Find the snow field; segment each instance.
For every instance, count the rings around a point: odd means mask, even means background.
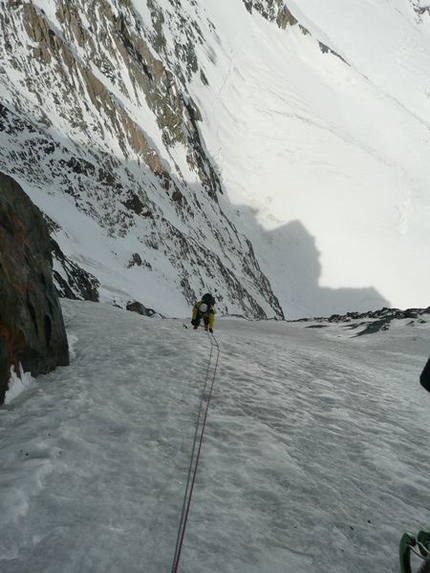
[[[397,321],[385,332],[354,338],[357,332],[338,325],[308,329],[309,323],[252,322],[232,319],[216,319],[215,334],[221,346],[221,357],[180,569],[186,571],[305,573],[316,570],[346,573],[398,572],[397,547],[402,532],[428,526],[428,459],[421,454],[428,440],[428,396],[417,381],[428,354],[428,322]],[[199,400],[210,347],[205,333],[182,327],[190,321],[149,319],[102,304],[62,301],[72,352],[72,364],[43,377],[0,410],[3,505],[0,520],[0,567],[4,573],[157,572],[171,567]]]

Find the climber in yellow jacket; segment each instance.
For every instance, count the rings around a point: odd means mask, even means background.
[[[194,304],[192,312],[192,318],[191,323],[196,330],[203,319],[204,327],[206,331],[213,332],[215,310],[214,309],[215,299],[211,294],[207,293],[203,295],[203,297]]]

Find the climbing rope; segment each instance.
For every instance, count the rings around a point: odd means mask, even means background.
[[[411,546],[410,548],[411,552],[412,552],[416,555],[423,560],[425,559],[425,557],[413,547]],[[427,553],[428,555],[428,552]]]
[[[177,573],[179,565],[190,509],[192,496],[195,484],[206,425],[209,407],[213,392],[214,383],[218,365],[220,352],[219,345],[215,337],[212,333],[208,333],[209,340],[211,345],[199,407],[189,467],[182,508],[171,573]],[[205,410],[202,419],[203,403],[207,387],[210,382],[209,391],[207,397]],[[216,352],[215,364],[211,375],[210,370],[213,353]]]

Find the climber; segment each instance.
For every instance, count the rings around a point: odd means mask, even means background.
[[[193,307],[191,323],[196,331],[203,318],[204,329],[213,334],[214,318],[215,311],[214,309],[215,299],[211,294],[207,293],[202,296],[202,298],[195,303]]]

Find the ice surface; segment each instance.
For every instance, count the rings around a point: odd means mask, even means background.
[[[308,328],[309,323],[254,322],[216,318],[215,334],[222,350],[181,563],[179,571],[230,573],[308,573],[315,571],[338,573],[398,572],[397,548],[401,533],[429,526],[429,419],[430,397],[419,385],[418,377],[427,358],[430,322],[402,320],[392,323],[389,330],[355,338],[356,330],[333,324],[325,328]],[[2,492],[0,518],[0,568],[3,573],[154,573],[170,571],[199,401],[209,350],[207,334],[183,327],[190,321],[150,319],[103,304],[63,301],[67,331],[73,351],[71,365],[42,377],[0,409],[0,484]]]

